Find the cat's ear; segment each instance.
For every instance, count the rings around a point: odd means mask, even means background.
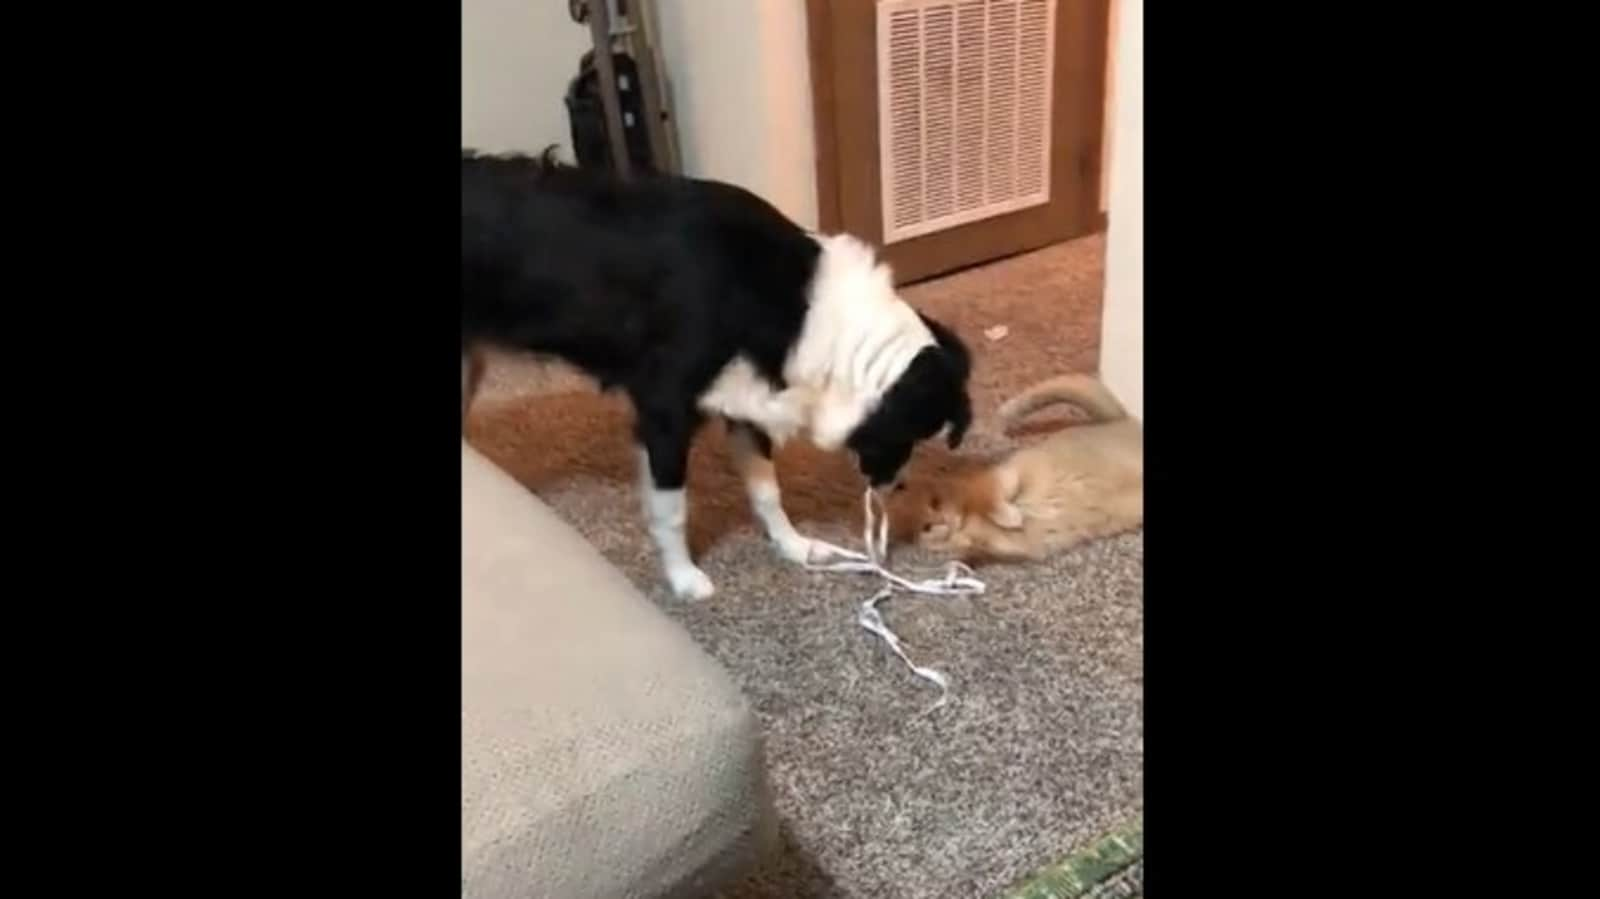
[[[988,516],[992,522],[1003,528],[1011,530],[1017,530],[1022,528],[1024,523],[1022,511],[1014,504],[1003,501],[998,503],[989,511]]]

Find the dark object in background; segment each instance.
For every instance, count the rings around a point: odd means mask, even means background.
[[[571,81],[565,100],[570,122],[575,159],[579,166],[614,170],[606,130],[599,75],[594,63],[594,51],[588,51],[581,57],[578,75]],[[617,93],[623,121],[624,138],[630,162],[635,170],[650,173],[660,172],[661,168],[652,157],[645,107],[637,63],[628,53],[613,52],[612,56],[617,82]]]
[[[575,23],[588,25],[593,49],[581,58],[578,75],[569,86],[566,102],[574,141],[574,156],[581,168],[608,167],[625,182],[636,168],[648,173],[674,174],[682,171],[661,57],[653,38],[656,28],[651,0],[568,0],[569,12]]]

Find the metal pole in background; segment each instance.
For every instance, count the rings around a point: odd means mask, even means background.
[[[606,130],[613,164],[619,179],[628,180],[631,175],[631,162],[626,145],[612,54],[610,18],[607,0],[587,0],[587,10],[603,109],[607,125]]]
[[[657,169],[675,174],[681,171],[676,143],[672,129],[668,124],[672,115],[666,110],[664,77],[661,70],[661,56],[655,44],[655,24],[653,3],[648,0],[628,0],[628,17],[633,27],[630,43],[639,66],[640,88],[647,120],[647,131]]]

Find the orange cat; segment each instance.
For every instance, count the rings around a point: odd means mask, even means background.
[[[1084,375],[1068,375],[1041,382],[1004,404],[997,415],[1007,428],[1024,416],[1056,403],[1072,403],[1089,414],[1090,423],[1073,425],[972,474],[922,487],[914,485],[890,496],[890,512],[900,529],[915,530],[920,546],[970,562],[1038,560],[1090,540],[1141,527],[1143,510],[1143,429],[1096,378]]]

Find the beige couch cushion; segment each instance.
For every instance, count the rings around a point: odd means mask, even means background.
[[[462,781],[463,895],[469,897],[633,897],[703,894],[720,876],[741,869],[773,834],[755,720],[741,695],[720,668],[593,548],[539,500],[463,442],[463,586]]]

